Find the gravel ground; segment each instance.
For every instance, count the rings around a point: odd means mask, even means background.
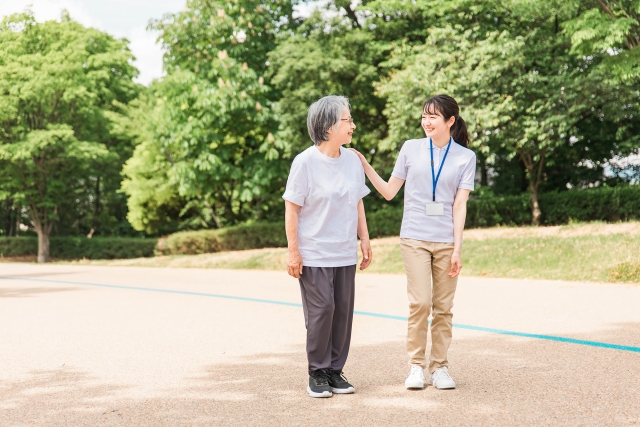
[[[357,314],[355,318],[351,353],[344,372],[358,393],[315,400],[306,395],[305,331],[301,307],[218,297],[222,295],[295,303],[300,303],[297,281],[280,272],[50,265],[2,264],[0,268],[0,426],[152,426],[321,425],[553,426],[613,426],[640,425],[640,352],[456,328],[450,354],[451,372],[459,388],[442,392],[431,387],[418,391],[406,391],[402,385],[408,370],[404,346],[406,321]],[[640,346],[640,287],[627,285],[474,278],[460,279],[454,314],[455,324],[615,344],[633,349]],[[403,275],[368,275],[357,276],[356,310],[396,316],[408,315]]]

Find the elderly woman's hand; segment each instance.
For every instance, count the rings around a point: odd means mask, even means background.
[[[303,262],[301,257],[299,251],[295,250],[289,250],[288,254],[287,265],[287,270],[289,275],[296,278],[300,278],[302,274],[303,266],[302,264]]]
[[[360,152],[353,148],[349,148],[349,150],[353,152],[357,155],[361,162],[363,166],[364,167],[366,167],[368,165],[368,161],[366,159]]]

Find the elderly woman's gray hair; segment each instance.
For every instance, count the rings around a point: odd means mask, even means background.
[[[337,130],[345,107],[350,110],[349,100],[343,96],[330,95],[322,98],[313,103],[309,108],[307,119],[308,132],[310,137],[316,145],[329,139],[328,130]]]

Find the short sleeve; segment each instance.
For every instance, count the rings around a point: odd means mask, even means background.
[[[359,188],[358,200],[359,199],[361,199],[368,195],[371,192],[369,188],[363,183]]]
[[[406,141],[402,147],[399,154],[392,172],[392,176],[401,179],[406,180],[408,173],[407,150],[407,146]]]
[[[371,191],[365,184],[364,173],[364,169],[362,172],[362,178],[360,181],[358,188],[358,199],[361,199],[368,195]]]
[[[474,189],[475,178],[476,168],[476,158],[475,153],[464,167],[458,187],[460,189],[465,189],[473,191]]]
[[[309,188],[307,172],[306,168],[303,163],[299,158],[294,159],[288,178],[285,191],[282,197],[286,200],[299,206],[304,206],[305,200],[309,192]]]

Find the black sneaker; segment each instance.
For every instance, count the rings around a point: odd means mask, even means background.
[[[338,394],[350,394],[355,392],[355,388],[349,383],[341,371],[332,370],[329,376],[328,381],[332,392]]]
[[[324,398],[332,396],[332,390],[328,382],[329,374],[328,374],[322,370],[315,370],[310,373],[309,382],[307,389],[308,394],[312,397],[319,398]]]

